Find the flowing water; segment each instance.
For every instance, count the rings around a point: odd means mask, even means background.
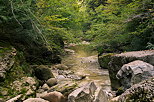
[[[88,46],[89,45],[78,45],[68,48],[74,51],[71,52],[75,51],[73,52],[75,53],[69,54],[63,58],[62,63],[70,67],[70,71],[71,69],[76,74],[81,75],[85,75],[86,77],[86,78],[78,82],[81,86],[87,83],[88,82],[94,81],[96,84],[97,85],[102,87],[106,89],[110,89],[110,81],[108,71],[107,69],[101,69],[98,62],[98,58],[97,54],[98,55],[96,51],[92,51]]]

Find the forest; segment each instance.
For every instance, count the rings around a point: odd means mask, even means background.
[[[153,14],[154,16],[153,7],[153,2],[150,0],[58,0],[54,0],[56,1],[50,0],[6,0],[8,1],[0,0],[1,9],[1,13],[0,17],[1,25],[1,39],[4,40],[13,39],[8,41],[13,44],[17,42],[25,44],[32,47],[33,43],[38,44],[44,44],[48,46],[48,47],[52,47],[58,49],[62,46],[62,41],[69,42],[78,42],[82,40],[90,41],[97,50],[100,51],[112,52],[117,51],[127,51],[138,50],[153,49],[154,40],[153,27]],[[57,43],[54,42],[57,40],[62,40]]]
[[[33,101],[22,101],[31,97],[36,97],[36,94],[40,86],[44,87],[42,86],[54,75],[48,76],[44,76],[40,73],[47,71],[43,73],[49,74],[46,67],[53,66],[53,69],[58,67],[66,68],[67,66],[63,65],[57,66],[64,62],[64,58],[68,55],[67,51],[73,53],[67,49],[72,44],[72,46],[80,45],[83,41],[89,43],[73,50],[79,49],[86,50],[86,48],[91,51],[90,54],[96,53],[100,66],[104,68],[109,65],[113,61],[111,56],[115,53],[118,54],[128,52],[147,51],[151,51],[148,57],[144,58],[134,56],[131,61],[127,61],[123,63],[123,59],[121,66],[119,63],[120,68],[125,64],[126,64],[135,60],[141,60],[145,62],[150,63],[153,67],[154,63],[152,61],[154,57],[150,57],[154,55],[154,0],[0,0],[0,68],[0,102],[2,98],[5,102],[10,99],[20,94],[24,94],[19,97],[19,100],[6,102],[35,102]],[[37,81],[35,83],[36,88],[34,93],[27,95],[27,89],[16,90],[11,87],[18,87],[13,85],[14,81],[20,79],[25,80],[21,77],[35,77]],[[114,87],[114,82],[112,78],[113,73],[111,68],[107,68],[109,71],[109,75],[111,82],[111,86],[113,90],[116,90],[116,96],[120,95],[125,92],[125,87],[119,87],[123,85],[123,81],[119,86]],[[153,98],[149,99],[143,96],[140,101],[127,101],[130,102],[152,102]],[[42,101],[37,102],[67,102],[63,100],[61,101]],[[69,102],[85,102],[80,100],[72,101],[68,97]],[[85,58],[88,62],[89,57],[85,56],[81,56],[81,60]],[[87,102],[110,102],[108,101],[98,101],[84,101]],[[139,97],[135,92],[131,98]],[[150,71],[151,75],[154,76],[154,66],[152,71]],[[69,95],[62,92],[66,98]],[[92,63],[91,58],[88,63]],[[68,64],[77,63],[75,62],[71,62]],[[70,89],[66,90],[69,94]],[[147,58],[152,58],[150,59],[147,62]],[[81,61],[82,65],[85,61]],[[118,102],[125,102],[123,101],[115,101]],[[118,63],[117,61],[112,64]],[[104,61],[103,65],[101,61]],[[33,80],[31,79],[25,79],[28,80]],[[71,57],[75,58],[73,55]],[[78,57],[76,55],[76,60]],[[68,73],[70,71],[65,71]],[[46,79],[41,79],[43,77]],[[90,66],[97,67],[92,65]],[[40,79],[41,74],[42,76]]]

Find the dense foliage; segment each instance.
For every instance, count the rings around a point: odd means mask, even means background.
[[[34,52],[32,53],[39,51],[33,51],[35,47],[41,46],[45,46],[52,50],[60,50],[64,46],[64,42],[75,42],[85,40],[93,42],[93,46],[95,46],[99,52],[112,52],[133,50],[154,49],[154,36],[153,32],[154,28],[154,17],[153,19],[154,13],[153,8],[154,2],[151,0],[0,0],[0,28],[1,40],[9,42],[16,45],[18,48],[22,48],[23,45],[31,49],[29,52]]]
[[[95,42],[95,44],[100,52],[108,52],[121,51],[136,50],[153,49],[154,39],[154,10],[153,12],[154,5],[153,7],[154,3],[152,0],[87,0],[87,11],[89,15],[90,20],[89,21],[90,25],[90,29],[89,29],[85,32],[86,38],[91,40]]]
[[[7,42],[8,42],[15,47],[20,50],[24,51],[28,61],[37,63],[39,62],[43,63],[42,58],[43,56],[43,60],[56,61],[54,62],[60,61],[57,55],[59,55],[61,51],[61,49],[64,45],[64,40],[69,41],[76,41],[73,39],[75,34],[77,38],[77,36],[81,33],[81,24],[79,20],[81,20],[81,16],[78,11],[79,6],[75,4],[73,0],[71,1],[63,0],[59,1],[49,0],[17,0],[0,0],[0,13],[1,11],[0,18],[0,41]],[[54,60],[49,60],[49,59],[53,59]]]

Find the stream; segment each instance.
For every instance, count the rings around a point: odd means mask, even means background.
[[[78,81],[79,86],[81,86],[87,83],[88,82],[94,81],[97,86],[101,87],[106,90],[109,89],[110,91],[110,83],[109,74],[107,69],[101,69],[98,62],[98,55],[96,51],[92,51],[88,45],[78,45],[70,47],[67,49],[65,49],[70,51],[73,53],[67,54],[67,55],[63,57],[62,62],[64,64],[71,68],[69,69],[74,72],[76,73],[74,74],[80,75],[84,75],[87,77],[82,80]]]

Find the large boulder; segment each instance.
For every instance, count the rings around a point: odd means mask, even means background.
[[[68,102],[94,102],[92,101],[96,98],[95,97],[94,95],[97,88],[95,84],[93,83],[95,82],[90,82],[92,83],[89,83],[82,87],[75,90],[70,94],[69,94],[68,98]]]
[[[49,101],[39,98],[30,98],[24,101],[22,102],[49,102]]]
[[[144,80],[149,78],[150,77],[154,76],[154,66],[152,66],[152,65],[142,61],[138,60],[137,60],[135,61],[134,61],[130,63],[123,65],[121,69],[118,71],[117,75],[116,75],[118,79],[119,79],[121,84],[124,89],[125,90],[129,88],[133,85],[138,83]]]
[[[111,82],[111,86],[113,90],[117,90],[120,86],[120,79],[119,81],[116,77],[116,75],[123,65],[131,62],[136,60],[140,60],[151,64],[152,65],[154,65],[154,50],[148,50],[144,51],[139,51],[129,52],[118,54],[112,55],[111,57],[111,61],[109,62],[108,71],[109,69],[109,74]]]
[[[154,77],[149,79],[147,80],[146,80],[134,85],[130,88],[126,90],[123,94],[118,97],[118,101],[116,102],[154,102]]]
[[[53,73],[52,73],[50,68],[49,67],[42,65],[38,65],[40,66],[33,66],[35,76],[40,80],[47,80],[51,78],[55,78],[54,77]]]
[[[5,78],[6,73],[9,69],[10,71],[10,68],[14,65],[16,53],[17,53],[15,48],[11,47],[0,47],[0,80],[4,80]]]
[[[66,102],[64,95],[59,92],[56,91],[47,93],[46,92],[40,95],[40,98],[44,99],[50,102]]]

